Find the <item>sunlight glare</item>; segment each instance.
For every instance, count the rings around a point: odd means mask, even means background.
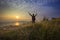
[[[15,22],[17,23],[14,25],[19,26],[19,22]]]
[[[19,19],[19,16],[16,16],[16,19]]]

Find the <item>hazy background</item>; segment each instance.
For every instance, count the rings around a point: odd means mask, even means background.
[[[31,18],[28,13],[28,12],[33,13],[37,13],[38,14],[37,19],[37,21],[43,20],[41,19],[45,16],[48,18],[56,17],[60,17],[60,0],[0,0],[0,22],[2,22],[6,21],[4,22],[9,21],[16,21],[16,16],[19,16],[19,20],[22,21],[26,21],[24,20],[29,21],[31,20]]]

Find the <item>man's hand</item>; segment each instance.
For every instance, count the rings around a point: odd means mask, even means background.
[[[31,13],[28,12],[30,16],[31,15],[32,17]]]

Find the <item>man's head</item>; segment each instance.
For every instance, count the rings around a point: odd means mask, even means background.
[[[34,17],[34,14],[33,15]]]

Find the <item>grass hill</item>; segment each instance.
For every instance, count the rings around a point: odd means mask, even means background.
[[[60,23],[59,25],[60,22],[56,22],[51,20],[52,21],[43,21],[40,23],[31,24],[23,27],[19,26],[9,26],[10,29],[12,28],[16,28],[17,29],[11,30],[7,29],[5,30],[2,28],[0,28],[0,40],[60,40]],[[10,28],[10,27],[11,27],[11,28]]]

